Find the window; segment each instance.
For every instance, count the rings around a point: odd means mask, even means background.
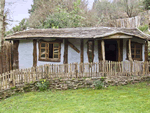
[[[88,41],[87,46],[87,50],[88,58],[89,62],[93,62],[94,56],[94,41]]]
[[[60,42],[39,42],[39,60],[42,61],[47,61],[56,62],[60,62],[60,44],[61,46]]]
[[[142,44],[137,43],[133,42],[131,42],[131,49],[132,59],[135,60],[142,60]]]

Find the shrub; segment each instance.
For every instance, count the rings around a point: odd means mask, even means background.
[[[142,25],[144,26],[140,26],[139,29],[144,32],[148,30],[148,25]]]
[[[94,83],[95,87],[95,89],[102,89],[104,86],[104,81],[98,80],[97,79]]]
[[[49,83],[48,81],[45,80],[37,82],[36,86],[40,91],[44,91],[48,89]]]

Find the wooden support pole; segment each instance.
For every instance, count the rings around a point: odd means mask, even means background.
[[[83,39],[81,39],[80,50],[81,51],[80,54],[80,63],[81,61],[80,65],[81,63],[80,67],[80,70],[83,74],[83,69],[84,57],[84,44]]]
[[[130,38],[128,42],[130,43],[128,43],[129,49],[128,57],[130,62],[131,62],[130,65],[130,71],[131,73],[129,74],[132,74],[133,65],[133,61],[131,53],[131,40]]]
[[[33,67],[36,67],[37,65],[37,40],[33,40]]]
[[[131,39],[129,39],[128,44],[129,48],[128,55],[129,61],[133,61],[131,53]]]
[[[18,57],[19,55],[18,50],[19,44],[19,40],[14,40],[13,45],[13,50],[14,48],[13,52],[14,50],[13,55],[13,69],[19,69],[19,61]]]
[[[105,60],[105,44],[104,40],[101,41],[102,53],[102,58],[104,62]]]
[[[81,50],[80,55],[80,62],[83,63],[84,61],[84,46],[83,39],[81,39],[80,52]]]
[[[145,46],[145,61],[148,61],[148,41],[146,41]]]
[[[68,39],[64,39],[64,62],[62,63],[67,64],[68,64]],[[69,72],[68,71],[68,65],[65,65],[64,68],[65,73]]]
[[[64,39],[64,64],[68,64],[68,39]]]
[[[122,61],[121,60],[121,51],[120,44],[120,40],[117,40],[118,48],[118,62]]]
[[[101,44],[101,40],[98,40],[98,56],[99,62],[103,60],[102,57],[102,51]]]

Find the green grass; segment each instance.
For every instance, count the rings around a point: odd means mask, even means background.
[[[3,113],[150,113],[150,86],[145,82],[146,83],[141,83],[132,85],[122,86],[112,86],[105,89],[100,90],[86,89],[71,90],[63,91],[57,91],[37,92],[32,92],[23,94],[19,94],[11,97],[4,100],[0,101],[0,112]]]

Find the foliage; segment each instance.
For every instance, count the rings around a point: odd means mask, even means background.
[[[25,19],[22,19],[20,23],[18,24],[20,25],[17,25],[10,30],[5,33],[5,37],[6,35],[10,35],[16,32],[22,31],[27,29],[27,19],[23,18]]]
[[[29,27],[38,28],[56,28],[81,27],[90,26],[93,24],[92,21],[88,20],[91,19],[88,15],[92,13],[88,13],[87,5],[85,0],[66,0],[63,2],[60,1],[62,0],[55,0],[57,1],[49,0],[41,0],[43,1],[38,1],[34,2],[34,6],[33,4],[31,11],[30,9],[30,17],[28,21],[29,25]],[[49,4],[54,4],[50,7],[49,8]]]
[[[44,91],[48,89],[49,83],[48,81],[45,80],[37,82],[36,87],[37,85],[37,87],[40,91]]]
[[[103,22],[107,22],[109,20],[116,19],[120,17],[120,15],[118,11],[118,8],[115,3],[111,3],[111,2],[106,0],[102,0],[101,2],[98,1],[95,3],[94,10],[96,12],[99,19],[99,23]]]
[[[103,76],[100,80],[96,80],[94,83],[95,89],[101,89],[105,87],[105,81],[103,80],[105,80]]]
[[[150,0],[145,0],[143,1],[144,7],[146,10],[150,10]]]
[[[143,11],[143,8],[141,6],[143,5],[141,0],[114,0],[112,1],[108,0],[104,0],[98,1],[100,0],[95,0],[94,5],[93,3],[93,8],[94,12],[96,12],[98,18],[98,22],[97,24],[101,25],[102,23],[106,23],[111,20],[119,19],[120,18],[124,18],[133,17],[138,15],[138,13]]]
[[[142,1],[140,0],[121,0],[121,1],[117,3],[122,4],[119,6],[123,8],[122,9],[128,16],[129,17],[133,17],[138,15],[138,13],[142,11],[142,6],[141,8],[142,4]]]
[[[149,113],[150,111],[149,107],[150,103],[150,85],[147,85],[147,83],[141,83],[137,84],[132,84],[124,86],[112,86],[102,90],[85,89],[69,90],[62,91],[58,91],[32,92],[26,93],[13,96],[4,100],[1,100],[0,105],[0,112],[3,113],[23,113],[21,112],[30,113],[34,113],[38,112],[40,113],[44,112],[49,113],[77,113],[75,112],[82,113],[113,113],[111,112],[118,113],[116,112],[125,113]]]
[[[148,25],[142,25],[144,26],[140,26],[139,29],[144,32],[146,32],[148,29]]]

